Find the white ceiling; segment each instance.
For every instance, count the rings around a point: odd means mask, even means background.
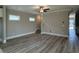
[[[7,5],[7,8],[10,9],[17,10],[30,13],[37,14],[36,9],[39,7],[35,5]],[[53,11],[57,10],[70,9],[68,11],[72,9],[75,10],[79,9],[79,6],[77,5],[47,5],[47,7],[49,7],[51,12],[53,12]]]

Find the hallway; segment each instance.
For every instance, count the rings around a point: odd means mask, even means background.
[[[70,19],[69,20],[69,42],[72,49],[74,49],[75,52],[75,50],[78,51],[79,45],[79,38],[76,34],[75,25],[75,15],[71,15]]]

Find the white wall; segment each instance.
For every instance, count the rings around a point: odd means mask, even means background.
[[[64,11],[66,12],[57,12],[48,14],[44,14],[42,22],[42,32],[51,33],[61,35],[68,35],[68,21],[69,15],[68,17],[68,12]]]
[[[13,10],[7,9],[7,37],[15,36],[18,35],[25,34],[30,32],[34,32],[35,30],[35,22],[29,22],[29,17],[35,17],[35,15],[23,12]],[[10,21],[9,19],[9,15],[16,15],[20,16],[20,21]]]

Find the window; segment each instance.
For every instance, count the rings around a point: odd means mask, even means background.
[[[30,22],[34,22],[35,20],[35,18],[34,17],[30,17],[29,20]]]
[[[9,15],[9,20],[14,21],[19,21],[20,20],[20,16],[14,15]]]

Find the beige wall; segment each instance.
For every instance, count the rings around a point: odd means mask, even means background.
[[[34,32],[35,30],[35,22],[29,22],[29,17],[35,17],[35,15],[23,12],[11,10],[9,9],[7,9],[7,37],[15,36],[16,35],[25,34],[30,32]],[[16,15],[20,16],[20,21],[10,21],[9,18],[10,13],[12,15]]]
[[[36,17],[36,28],[39,29],[40,29],[41,25],[41,16],[38,14]]]
[[[68,12],[64,11],[66,12],[57,12],[49,14],[44,14],[42,22],[42,32],[52,33],[57,34],[64,35],[68,35]]]

